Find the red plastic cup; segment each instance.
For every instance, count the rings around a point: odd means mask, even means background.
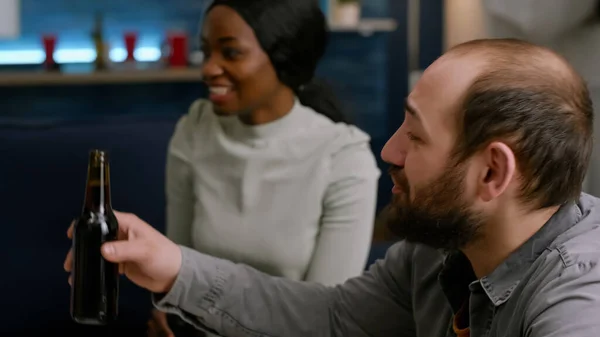
[[[127,52],[127,56],[125,61],[135,61],[135,55],[134,57],[135,47],[138,36],[137,32],[126,32],[124,36],[126,52]]]
[[[43,62],[46,69],[49,70],[53,69],[55,65],[54,54],[56,46],[57,37],[54,35],[47,34],[49,35],[44,35],[42,38],[43,42],[43,46],[45,54],[45,58],[44,62]]]
[[[170,53],[169,62],[171,67],[186,67],[188,64],[188,54],[187,35],[184,33],[171,33],[168,38],[169,43],[170,47]]]

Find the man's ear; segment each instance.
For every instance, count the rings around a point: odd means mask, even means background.
[[[515,175],[516,165],[516,159],[514,153],[511,148],[504,143],[500,142],[492,142],[482,152],[484,162],[484,166],[478,182],[478,193],[482,200],[486,201],[490,201],[502,194],[505,191]]]

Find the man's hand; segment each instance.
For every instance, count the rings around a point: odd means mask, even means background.
[[[173,331],[171,330],[167,321],[167,314],[163,312],[153,309],[152,314],[152,318],[148,322],[148,337],[175,337]]]
[[[125,274],[130,280],[139,286],[155,293],[165,293],[170,290],[179,272],[182,262],[181,251],[179,247],[134,214],[115,212],[119,225],[119,240],[105,243],[102,247],[102,254],[108,261],[119,263],[121,272]],[[72,268],[72,250],[67,255],[64,265],[65,271],[70,272]],[[73,231],[72,223],[66,235],[72,239]]]

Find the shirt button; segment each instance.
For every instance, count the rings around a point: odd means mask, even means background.
[[[213,307],[210,307],[208,311],[209,313],[213,315],[217,314],[217,309]]]

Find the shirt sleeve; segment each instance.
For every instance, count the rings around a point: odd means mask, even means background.
[[[226,336],[331,337],[351,336],[356,337],[412,337],[416,336],[411,304],[410,263],[412,254],[403,241],[390,248],[385,259],[374,264],[366,274],[349,280],[342,285],[331,287],[309,282],[301,282],[267,275],[247,266],[208,256],[182,246],[182,268],[170,292],[162,296],[153,295],[153,303],[159,310],[177,314],[197,328]]]
[[[580,337],[598,337],[600,330],[600,267],[597,260],[587,260],[573,263],[559,272],[551,275],[543,281],[539,291],[534,296],[526,316],[526,337],[561,337],[565,336]]]
[[[191,233],[192,225],[194,217],[195,199],[193,177],[193,144],[195,127],[202,112],[203,102],[201,99],[193,103],[190,108],[188,114],[181,117],[177,124],[173,135],[169,143],[167,156],[165,189],[166,193],[166,233],[167,237],[178,244],[190,247],[192,246]]]
[[[360,141],[345,146],[332,157],[331,173],[333,178],[325,193],[319,234],[313,255],[305,280],[330,285],[342,283],[349,278],[362,274],[364,270],[372,240],[377,196],[378,181],[380,173],[366,137],[362,140],[363,135],[357,131],[355,138],[360,137]]]

